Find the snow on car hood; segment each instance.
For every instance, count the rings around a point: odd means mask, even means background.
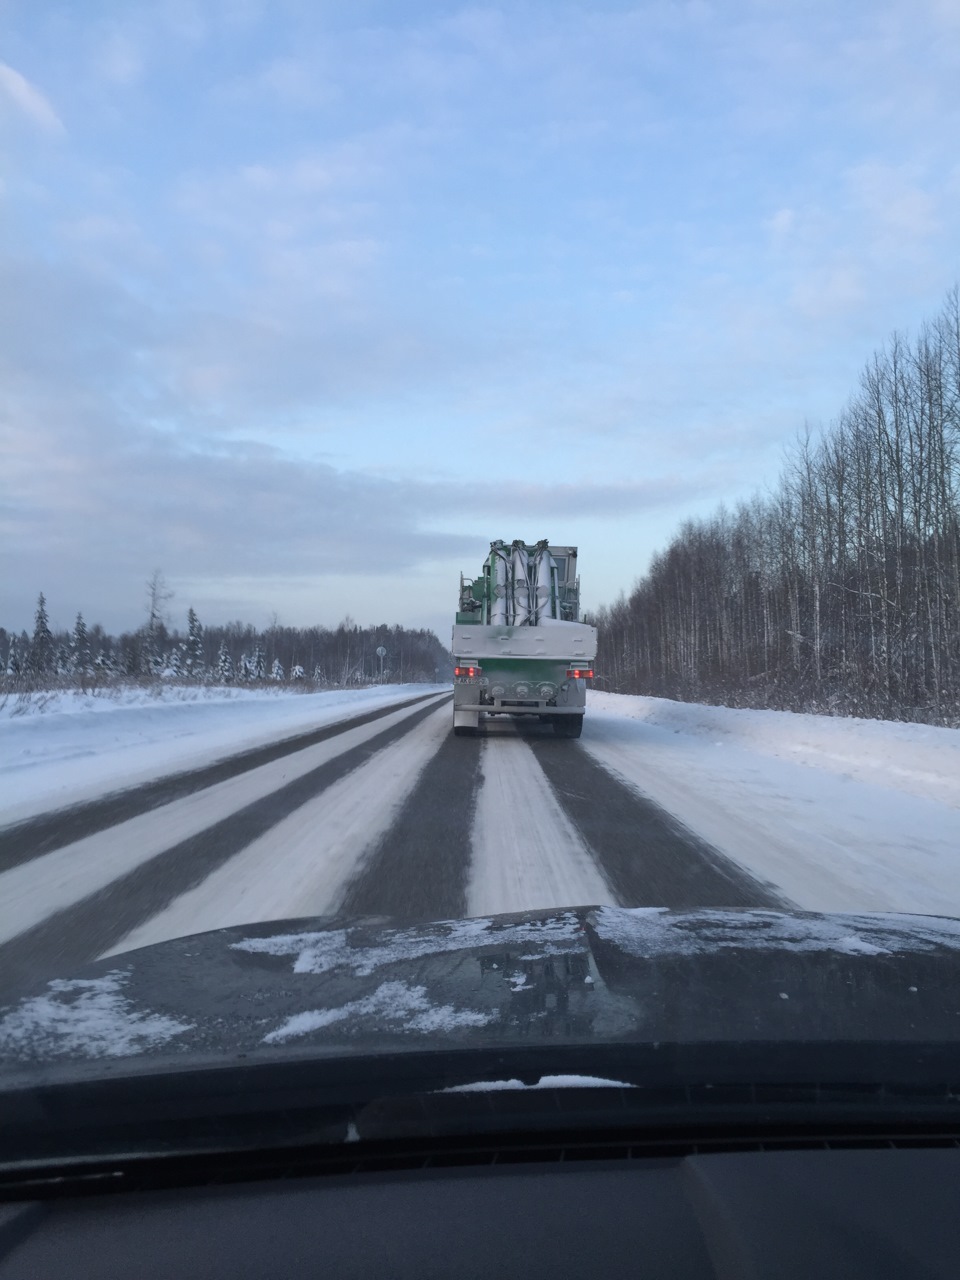
[[[375,922],[297,921],[226,929],[159,944],[92,965],[81,975],[67,975],[0,1012],[0,1082],[37,1067],[110,1069],[261,1060],[287,1052],[323,1057],[457,1047],[508,1047],[535,1041],[575,1045],[771,1041],[955,1041],[960,1039],[960,920],[895,914],[824,915],[763,910],[685,911],[585,907],[401,927]]]

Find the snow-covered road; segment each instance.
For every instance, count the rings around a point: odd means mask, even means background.
[[[424,686],[309,695],[212,699],[144,705],[62,699],[42,713],[0,716],[0,999],[109,953],[228,924],[318,914],[385,915],[413,920],[585,903],[682,906],[794,905],[811,910],[899,910],[960,915],[960,732],[929,727],[743,711],[593,693],[582,740],[565,741],[538,727],[491,720],[480,739],[452,737],[448,690]]]
[[[960,731],[929,726],[684,704],[658,699],[594,693],[591,697],[591,733],[582,743],[596,760],[675,814],[718,850],[760,878],[777,885],[798,908],[821,911],[893,910],[960,915]]]
[[[10,697],[0,706],[0,782],[3,786],[0,823],[8,824],[48,810],[68,806],[120,787],[129,788],[306,730],[342,722],[362,711],[397,704],[430,687],[385,685],[380,687],[306,694],[275,690],[171,687],[159,697],[138,689],[88,695],[57,693],[22,699]]]

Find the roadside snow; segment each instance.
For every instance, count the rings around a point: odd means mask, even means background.
[[[712,747],[741,747],[798,764],[827,770],[846,778],[878,784],[925,799],[932,799],[960,809],[960,730],[919,724],[764,710],[746,710],[645,697],[589,691],[589,720],[612,715],[675,733],[710,739]]]
[[[777,888],[794,906],[813,911],[893,911],[960,915],[960,730],[917,725],[766,711],[741,710],[590,691],[583,746],[604,766],[673,814],[729,858]]]
[[[278,738],[341,721],[369,709],[399,702],[430,692],[447,692],[447,685],[386,685],[364,689],[301,693],[268,690],[170,689],[160,699],[141,689],[125,690],[116,696],[70,693],[47,695],[24,703],[10,697],[0,708],[0,823],[5,824],[215,761]]]

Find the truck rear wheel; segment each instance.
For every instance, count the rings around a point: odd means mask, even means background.
[[[569,738],[580,738],[582,731],[583,715],[575,715],[573,716],[557,716],[553,721],[554,733],[558,736]]]

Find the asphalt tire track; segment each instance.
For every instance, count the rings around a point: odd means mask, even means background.
[[[153,782],[113,792],[105,796],[45,813],[0,829],[0,873],[42,855],[228,779],[307,748],[337,735],[438,695],[433,693],[379,707],[371,711],[300,734],[246,750],[201,768],[168,775]]]
[[[449,734],[407,797],[396,821],[380,842],[360,875],[349,886],[340,911],[348,917],[383,915],[410,923],[463,917],[466,913],[466,890],[471,858],[471,837],[480,778],[480,742]]]
[[[761,907],[780,909],[789,906],[781,896],[687,829],[679,820],[604,769],[578,744],[530,732],[527,739],[559,802],[589,849],[624,907],[655,906],[675,909],[698,908]]]
[[[425,706],[388,729],[150,859],[103,888],[0,945],[0,978],[4,1002],[24,992],[39,990],[48,979],[77,971],[189,890],[294,811],[385,748],[390,747],[437,709],[435,693]]]

